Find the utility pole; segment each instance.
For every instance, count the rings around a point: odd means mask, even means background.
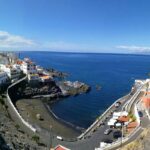
[[[52,144],[53,140],[52,129],[52,125],[50,125],[50,150],[52,150]]]
[[[122,129],[121,134],[121,146],[120,146],[122,149],[123,137],[123,123],[121,121],[121,131]]]
[[[123,122],[122,125],[122,144],[123,142],[123,135],[124,137],[123,133],[124,135],[123,130]]]
[[[148,96],[149,85],[149,81],[147,84],[147,96],[148,106],[147,110],[148,108],[148,115],[150,115],[150,102]]]
[[[146,88],[146,93],[148,104],[148,109],[147,107],[148,111],[149,116],[150,114],[150,101],[148,97],[149,86],[149,82],[148,81]]]

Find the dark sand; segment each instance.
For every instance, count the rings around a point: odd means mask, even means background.
[[[41,100],[37,99],[20,99],[22,100],[18,100],[16,103],[17,108],[22,117],[31,124],[33,125],[37,125],[42,128],[49,130],[50,130],[50,126],[52,126],[52,131],[57,135],[59,135],[66,138],[74,138],[80,135],[81,134],[80,132],[76,130],[72,127],[62,122],[57,119],[48,111],[44,105],[44,104]],[[38,120],[36,116],[38,114],[40,114],[43,120]]]

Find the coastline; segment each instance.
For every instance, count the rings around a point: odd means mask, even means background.
[[[21,99],[16,102],[16,106],[19,112],[22,116],[23,118],[29,122],[34,126],[38,126],[38,128],[45,129],[48,131],[50,131],[50,126],[52,126],[53,135],[54,134],[59,135],[67,139],[74,139],[81,134],[81,132],[72,126],[56,118],[51,111],[47,110],[49,109],[44,107],[46,107],[43,101],[42,100],[36,99]],[[42,119],[40,120],[36,118],[37,113],[38,114],[40,114]]]
[[[48,109],[49,114],[50,112],[50,116],[51,114],[53,118],[57,120],[57,121],[70,128],[76,129],[74,130],[78,132],[79,131],[81,135],[81,132],[85,130],[85,128],[82,128],[71,123],[64,120],[57,116],[56,115],[52,110],[50,106],[46,104],[44,104],[46,108],[47,109]]]

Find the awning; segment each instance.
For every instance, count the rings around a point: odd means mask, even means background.
[[[110,126],[114,126],[115,123],[113,122],[108,122],[107,125]]]
[[[116,120],[117,118],[118,120],[119,116],[113,116],[112,120],[113,119]]]
[[[124,111],[120,112],[115,112],[114,111],[113,116],[127,116],[128,114],[128,112]]]
[[[121,112],[115,112],[114,111],[113,116],[121,116]]]
[[[115,125],[116,127],[120,127],[121,125],[121,123],[116,123]]]

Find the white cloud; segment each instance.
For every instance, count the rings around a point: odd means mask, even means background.
[[[102,48],[101,49],[99,45],[93,45],[88,43],[84,44],[83,43],[81,44],[73,43],[62,41],[55,41],[39,42],[26,38],[22,36],[16,35],[11,34],[5,31],[1,31],[0,29],[0,50],[35,50],[60,51],[65,52],[63,51],[79,52],[107,52],[108,50],[109,49]],[[124,50],[127,52],[137,52],[141,53],[145,52],[146,53],[150,53],[150,47],[146,46],[125,45],[120,45],[115,47],[118,49],[123,50]]]
[[[119,49],[127,50],[135,52],[150,52],[150,47],[142,46],[133,46],[135,45],[128,46],[124,45],[120,45],[115,47]]]
[[[7,50],[12,49],[16,49],[14,50],[21,48],[32,48],[36,46],[37,44],[33,41],[29,39],[22,37],[23,36],[14,35],[4,31],[0,31],[0,49],[9,49]]]
[[[89,50],[93,50],[97,48],[95,48],[90,45],[82,44],[77,44],[61,41],[55,41],[41,42],[34,41],[18,35],[14,35],[9,33],[5,31],[1,31],[0,29],[0,50],[42,50],[59,51],[80,51],[85,52]]]
[[[70,52],[97,52],[104,51],[104,49],[100,49],[99,46],[94,45],[87,43],[86,44],[82,43],[75,43],[63,41],[47,41],[41,42],[32,40],[19,35],[15,35],[5,31],[1,31],[0,29],[0,51],[7,50],[14,50],[14,51],[18,50],[22,51],[23,50],[38,50],[42,51],[44,50],[49,51],[53,51]]]

